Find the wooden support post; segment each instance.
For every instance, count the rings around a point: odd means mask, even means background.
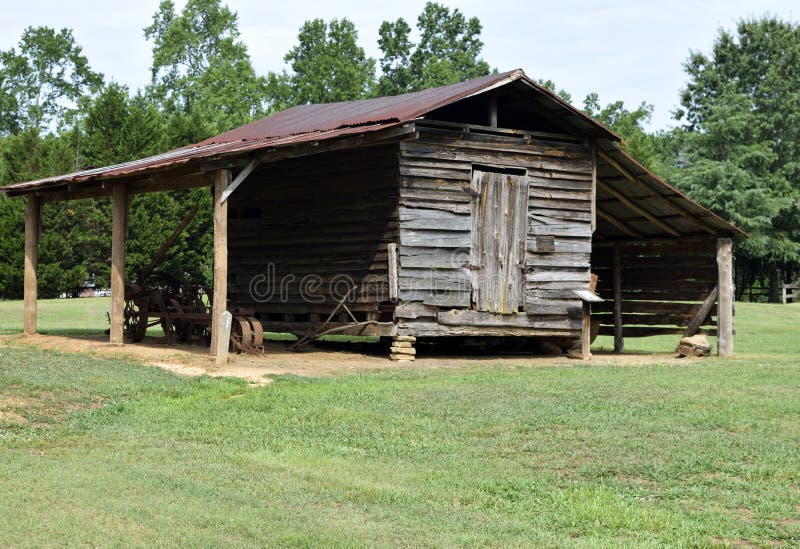
[[[215,347],[212,351],[212,353],[215,357],[215,365],[224,365],[228,359],[228,352],[233,316],[229,311],[223,311],[220,316],[220,323],[217,327],[218,334]]]
[[[614,353],[622,353],[624,349],[622,310],[622,285],[621,272],[622,268],[620,246],[614,244],[613,253],[613,281],[614,303]]]
[[[127,190],[124,184],[118,183],[113,185],[111,189],[112,201],[112,250],[111,273],[111,302],[110,325],[110,343],[116,345],[122,345],[124,341],[124,305],[125,283],[125,245],[127,228],[128,206]]]
[[[227,170],[218,170],[214,175],[213,223],[214,233],[214,239],[213,292],[210,354],[214,355],[217,349],[223,312],[227,310],[227,264],[228,260],[227,247],[227,202],[221,199],[231,180],[231,172]]]
[[[591,146],[592,172],[591,203],[591,231],[593,234],[596,230],[597,220],[597,146],[596,141],[592,141]]]
[[[37,330],[37,309],[38,279],[37,275],[38,263],[38,246],[41,214],[41,200],[34,194],[29,194],[25,216],[24,271],[24,310],[23,331],[25,335],[35,334]]]
[[[398,264],[397,243],[389,243],[387,247],[388,255],[388,269],[389,287],[388,291],[390,301],[397,301],[399,296],[398,269]]]
[[[733,313],[734,295],[733,272],[733,244],[731,238],[718,238],[717,243],[718,289],[718,305],[717,320],[718,342],[718,355],[725,357],[732,356],[734,347],[733,338]]]
[[[704,301],[694,318],[689,323],[682,337],[690,337],[698,333],[699,330],[707,318],[718,298],[718,288],[716,285]]]
[[[582,320],[581,343],[581,359],[586,360],[591,359],[591,303],[584,301],[583,303]]]

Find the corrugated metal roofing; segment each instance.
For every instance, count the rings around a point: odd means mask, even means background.
[[[181,165],[193,160],[200,160],[224,154],[231,154],[272,147],[276,147],[305,142],[330,139],[336,137],[375,131],[397,125],[396,123],[388,123],[346,128],[280,137],[193,145],[146,158],[115,165],[44,178],[26,182],[12,184],[2,187],[0,191],[13,194],[37,190],[42,190],[58,186],[64,183],[88,181],[89,180],[116,177]]]
[[[369,133],[415,120],[437,109],[463,99],[518,81],[528,86],[546,98],[578,127],[592,129],[593,133],[608,144],[602,148],[619,163],[660,194],[664,191],[679,197],[683,210],[691,214],[706,213],[703,218],[721,232],[729,232],[737,236],[746,236],[743,232],[694,202],[643,167],[612,142],[621,140],[618,136],[600,124],[531,79],[520,69],[441,87],[395,96],[326,104],[297,106],[195,144],[161,154],[121,164],[8,185],[0,189],[7,194],[21,194],[38,190],[57,188],[67,183],[112,178],[130,175],[144,175],[151,171],[159,170],[215,157],[307,142],[320,141],[348,135]]]
[[[371,132],[416,119],[433,110],[473,95],[479,94],[514,81],[522,81],[550,98],[571,114],[585,120],[600,133],[611,139],[618,140],[616,135],[525,75],[522,70],[518,69],[454,84],[401,95],[337,103],[297,106],[213,137],[199,143],[157,155],[121,164],[8,185],[0,189],[7,193],[17,193],[50,188],[64,183],[109,178],[171,167],[214,156],[332,138],[350,134]]]
[[[401,95],[334,103],[296,106],[201,142],[199,146],[217,143],[253,140],[323,131],[348,127],[358,127],[370,124],[406,122],[420,117],[438,108],[470,96],[516,80],[521,80],[556,100],[560,105],[592,123],[600,132],[612,138],[619,138],[601,125],[533,81],[520,70],[498,73],[459,83]]]

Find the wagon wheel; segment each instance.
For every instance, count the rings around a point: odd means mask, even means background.
[[[125,301],[124,314],[124,323],[123,328],[125,339],[131,342],[139,342],[144,338],[148,325],[148,300],[142,300],[138,301],[131,299]]]
[[[235,352],[247,352],[251,348],[252,340],[252,328],[248,320],[243,317],[234,317],[230,337],[232,348]]]
[[[258,350],[263,350],[263,328],[260,321],[254,317],[250,316],[246,318],[252,326],[253,334],[252,347]]]

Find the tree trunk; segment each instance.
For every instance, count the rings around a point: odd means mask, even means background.
[[[780,270],[774,265],[769,265],[769,303],[781,303],[781,294],[783,283]]]

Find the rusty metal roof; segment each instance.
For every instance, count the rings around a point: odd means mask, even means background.
[[[420,117],[436,109],[454,102],[517,80],[522,80],[555,100],[562,106],[592,123],[603,134],[616,138],[610,131],[533,81],[520,69],[499,74],[494,74],[459,83],[401,95],[334,103],[299,105],[206,140],[197,145],[201,146],[219,143],[263,139],[368,125],[407,122]]]
[[[163,169],[213,157],[312,141],[324,140],[347,135],[376,131],[416,119],[438,108],[516,81],[521,81],[553,101],[571,116],[579,119],[605,137],[614,140],[619,140],[618,136],[531,79],[518,69],[454,84],[401,95],[337,103],[297,106],[216,136],[199,143],[135,161],[8,185],[0,189],[7,194],[18,194],[61,186],[66,183],[111,178]]]
[[[214,143],[199,144],[181,148],[157,155],[115,165],[44,178],[0,187],[0,191],[13,195],[59,187],[66,183],[113,178],[136,174],[145,174],[150,171],[179,166],[195,160],[202,160],[225,154],[226,155],[273,147],[277,147],[304,142],[331,139],[331,138],[374,131],[396,125],[396,122],[387,124],[377,124],[281,137]]]

